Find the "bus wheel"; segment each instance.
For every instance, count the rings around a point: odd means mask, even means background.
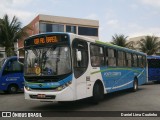
[[[132,91],[135,92],[138,90],[138,80],[134,80],[133,85]]]
[[[95,84],[93,88],[93,94],[92,99],[92,103],[97,104],[104,98],[104,91],[102,83],[99,82],[95,83]]]
[[[9,85],[8,88],[8,93],[13,94],[17,93],[18,89],[17,85]]]

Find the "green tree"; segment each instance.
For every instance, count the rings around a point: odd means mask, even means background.
[[[135,47],[136,43],[133,41],[129,41],[128,43],[127,38],[129,37],[122,34],[118,35],[116,33],[113,37],[112,35],[112,40],[111,44],[118,45],[116,46],[126,47],[132,49],[137,49]]]
[[[29,29],[26,27],[22,28],[21,26],[23,25],[21,23],[15,15],[10,22],[9,18],[7,14],[5,15],[4,15],[3,19],[0,19],[0,42],[1,46],[4,46],[5,47],[5,51],[7,56],[11,56],[15,55],[14,48],[14,42],[17,42],[17,40],[27,36],[28,35],[26,31],[26,29]]]
[[[122,34],[118,35],[116,33],[113,37],[112,35],[112,42],[111,43],[115,45],[117,45],[123,47],[127,47],[127,38],[129,37]]]
[[[157,53],[159,48],[160,50],[160,40],[159,42],[158,37],[152,36],[146,36],[146,37],[140,40],[138,44],[139,46],[139,50],[142,52],[147,53],[147,55],[151,55],[156,54],[156,51]]]

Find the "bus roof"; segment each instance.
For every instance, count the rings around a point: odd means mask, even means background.
[[[118,50],[127,51],[131,53],[142,54],[140,55],[145,55],[147,54],[138,51],[129,49],[124,47],[122,47],[115,45],[105,42],[99,41],[100,40],[95,40],[95,39],[83,36],[71,33],[63,32],[45,32],[47,33],[42,33],[34,35],[31,36],[26,39],[26,40],[36,36],[46,35],[57,34],[62,34],[71,35],[75,37],[75,38],[79,38],[84,39],[89,42],[97,43],[103,45],[107,46],[108,47],[114,48]]]
[[[96,41],[96,43],[97,43],[108,46],[108,47],[117,49],[118,50],[127,51],[133,53],[144,55],[146,55],[146,53],[141,52],[134,50],[128,48],[115,45],[114,45],[110,43],[100,41]]]
[[[45,33],[41,33],[32,35],[27,38],[26,39],[26,40],[33,37],[38,36],[45,35],[58,34],[69,34],[71,33],[59,32],[47,32]]]
[[[147,59],[160,59],[160,56],[153,55],[151,56],[147,56]]]

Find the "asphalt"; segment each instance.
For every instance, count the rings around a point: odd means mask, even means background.
[[[4,94],[2,91],[0,94],[0,111],[18,111],[22,112],[29,111],[37,111],[44,112],[42,111],[57,112],[64,112],[62,111],[68,112],[68,117],[64,117],[58,116],[60,117],[55,117],[53,118],[60,119],[66,119],[64,120],[73,119],[79,119],[88,112],[92,112],[90,114],[94,113],[92,114],[100,113],[100,111],[106,111],[110,112],[123,111],[127,112],[128,111],[160,111],[160,84],[148,83],[148,84],[140,86],[139,85],[139,90],[136,92],[132,92],[129,90],[125,90],[105,95],[105,97],[103,101],[96,105],[91,104],[89,99],[80,100],[72,102],[57,103],[59,102],[52,103],[54,102],[49,102],[29,101],[24,99],[24,95],[23,92],[21,92],[17,94]],[[99,119],[106,120],[106,117],[101,117],[100,114],[98,118],[95,114],[95,117],[91,117],[88,115],[87,117],[83,117],[83,119],[90,119],[94,120],[95,119]],[[112,116],[114,117],[107,117],[107,119],[115,119],[113,120],[120,119],[135,119],[135,117],[116,117]],[[73,118],[72,112],[75,111],[80,111],[84,114],[82,116],[74,117]],[[160,119],[157,117],[148,117],[144,119]],[[136,117],[136,119],[143,119],[145,118],[143,117]],[[52,117],[48,117],[44,120],[52,119]],[[13,119],[23,119],[21,118],[10,118]],[[34,118],[29,118],[32,119],[36,119]],[[43,119],[45,118],[40,118]]]

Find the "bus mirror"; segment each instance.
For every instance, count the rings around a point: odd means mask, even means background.
[[[77,61],[81,61],[82,59],[82,55],[81,51],[76,50],[77,60]]]

